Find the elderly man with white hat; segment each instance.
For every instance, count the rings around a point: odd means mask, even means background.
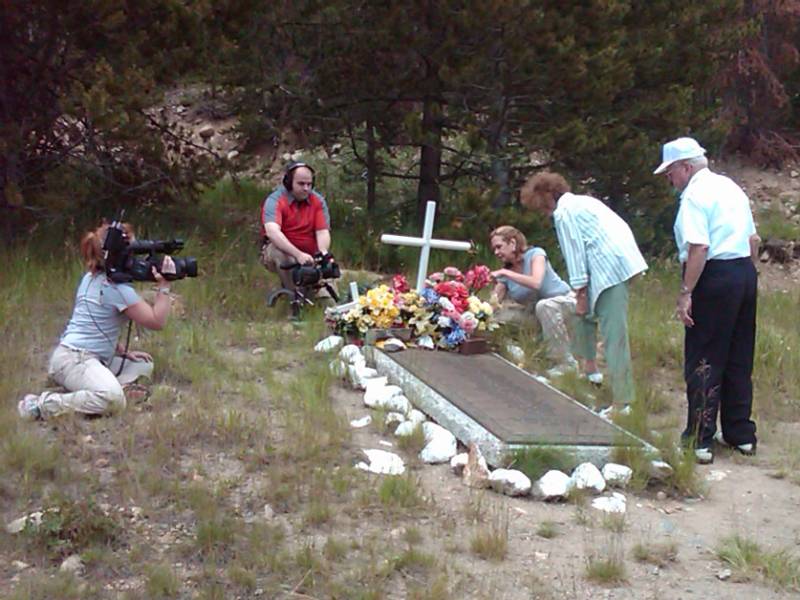
[[[705,151],[694,138],[682,137],[664,144],[661,163],[653,174],[664,174],[674,188],[680,192],[680,205],[674,225],[674,233],[682,269],[682,280],[675,313],[685,326],[684,373],[687,389],[688,410],[687,425],[681,438],[694,445],[696,458],[699,463],[713,462],[713,441],[730,446],[744,454],[750,455],[756,452],[756,424],[751,420],[752,398],[752,374],[756,321],[757,277],[755,266],[759,241],[747,196],[741,188],[730,179],[709,170]],[[722,432],[716,432],[716,419],[719,411]]]

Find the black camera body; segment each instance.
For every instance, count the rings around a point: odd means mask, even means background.
[[[121,221],[117,220],[109,226],[103,246],[106,275],[115,283],[127,283],[133,281],[155,281],[152,271],[152,266],[168,280],[175,280],[187,277],[197,277],[197,261],[194,257],[173,258],[176,273],[163,273],[162,266],[165,253],[171,255],[181,250],[185,244],[182,239],[162,240],[141,240],[129,241],[123,229]],[[147,254],[142,259],[136,255]]]
[[[314,263],[311,265],[295,265],[292,270],[292,277],[293,283],[297,286],[308,286],[313,285],[324,279],[335,279],[341,276],[340,269],[333,256],[329,253],[324,254],[317,252],[314,256]]]

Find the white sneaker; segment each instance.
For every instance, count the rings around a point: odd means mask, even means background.
[[[707,448],[697,448],[694,450],[696,462],[699,464],[709,464],[713,463],[714,459],[713,453],[711,449]]]
[[[613,417],[619,415],[626,416],[631,414],[631,409],[630,405],[625,405],[621,408],[617,408],[617,407],[613,405],[600,410],[597,412],[598,416],[608,421],[612,421]]]
[[[595,373],[590,373],[586,375],[587,380],[591,383],[598,386],[602,385],[603,381],[603,374],[599,372],[593,372]]]
[[[42,419],[38,401],[39,397],[34,394],[27,394],[18,404],[18,412],[21,419],[28,421],[33,421],[35,420]]]
[[[745,455],[751,456],[756,454],[756,444],[752,443],[741,444],[735,446],[729,443],[725,440],[721,430],[717,430],[714,436],[713,440],[723,446],[729,447],[734,449]]]

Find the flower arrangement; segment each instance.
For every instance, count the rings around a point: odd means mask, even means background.
[[[436,346],[446,349],[454,349],[477,331],[491,331],[498,326],[493,320],[493,310],[489,303],[481,300],[476,293],[490,282],[490,269],[483,265],[478,265],[463,273],[452,266],[430,276],[422,290],[412,291],[405,277],[396,274],[391,281],[391,286],[383,285],[371,289],[359,298],[357,305],[343,313],[329,313],[328,318],[335,330],[340,334],[362,336],[371,328],[410,328],[417,339],[428,335]]]

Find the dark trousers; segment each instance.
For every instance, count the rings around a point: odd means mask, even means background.
[[[692,314],[694,326],[685,328],[684,367],[688,405],[687,427],[683,435],[694,438],[698,447],[710,447],[716,430],[717,411],[719,411],[723,436],[728,443],[736,445],[756,442],[756,425],[751,419],[752,397],[752,373],[756,325],[757,275],[750,257],[731,260],[708,260],[692,294]]]

